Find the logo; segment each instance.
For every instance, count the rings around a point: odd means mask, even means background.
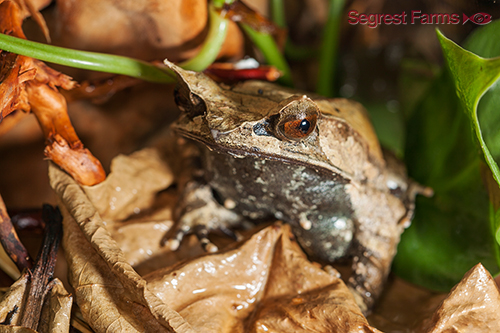
[[[468,15],[463,14],[463,23],[461,24],[465,24],[468,21],[470,21],[476,24],[480,25],[484,25],[489,23],[492,21],[492,17],[490,14],[484,13],[477,13],[469,17],[466,16]]]
[[[386,25],[429,24],[452,24],[456,25],[461,23],[460,16],[458,13],[423,13],[419,10],[413,10],[408,13],[404,11],[394,14],[372,13],[360,13],[355,10],[348,11],[348,23],[352,25],[366,25],[371,28],[375,28],[380,25]],[[477,13],[470,16],[470,17],[463,13],[462,14],[462,25],[470,21],[471,22],[480,25],[484,25],[490,23],[492,20],[492,15],[485,13]]]

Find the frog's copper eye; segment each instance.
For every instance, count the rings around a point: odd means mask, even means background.
[[[314,130],[316,126],[317,120],[317,113],[314,112],[308,115],[304,114],[298,115],[292,118],[287,117],[287,118],[281,120],[278,125],[278,129],[281,135],[290,140],[300,140],[310,135]]]

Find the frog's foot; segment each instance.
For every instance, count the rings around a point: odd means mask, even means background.
[[[242,216],[218,203],[213,196],[212,189],[207,185],[201,185],[195,182],[188,184],[185,191],[180,204],[176,211],[177,221],[176,225],[168,231],[160,242],[174,251],[178,249],[184,237],[189,234],[195,234],[204,250],[208,252],[216,252],[219,248],[208,239],[209,234],[215,231],[220,231],[226,235],[236,240],[239,240],[239,235],[232,230],[232,227],[241,224]]]
[[[361,253],[364,255],[353,257],[352,269],[353,271],[349,279],[347,284],[355,299],[357,304],[365,316],[368,315],[371,311],[375,303],[382,293],[387,277],[390,266],[390,262],[378,256],[378,254],[365,248]],[[385,262],[389,264],[384,264]]]

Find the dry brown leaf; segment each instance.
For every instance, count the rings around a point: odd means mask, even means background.
[[[25,17],[29,14],[32,18],[37,24],[41,30],[47,42],[50,43],[51,41],[49,30],[46,22],[43,16],[39,11],[41,9],[49,5],[52,0],[16,0],[19,6],[23,8],[25,12]]]
[[[37,332],[31,329],[18,326],[0,326],[0,333],[37,333]]]
[[[27,94],[24,87],[24,83],[33,79],[36,75],[36,70],[32,68],[28,58],[11,53],[2,52],[2,59],[0,71],[0,108],[0,120],[12,112],[19,109],[28,112],[30,109]],[[0,33],[8,33],[17,37],[25,38],[21,27],[23,18],[18,6],[14,2],[8,1],[0,3],[0,16],[2,19],[0,22]]]
[[[52,288],[45,304],[42,310],[39,328],[39,332],[56,333],[69,332],[69,320],[71,315],[72,301],[72,297],[65,289],[62,284],[57,278],[51,282]],[[4,326],[0,325],[0,332],[34,332],[36,331],[19,326],[22,314],[23,301],[25,301],[26,293],[29,282],[29,274],[25,273],[11,286],[0,302],[0,322],[4,322],[10,312],[12,312],[9,326]],[[18,310],[12,311],[16,306]]]
[[[103,219],[115,221],[119,221],[124,220],[135,214],[139,214],[143,210],[150,208],[157,193],[171,185],[173,181],[173,175],[167,164],[164,163],[155,149],[144,149],[127,156],[123,155],[119,155],[112,161],[110,173],[105,181],[97,185],[90,187],[85,185],[84,189],[86,193]]]
[[[168,304],[188,321],[195,330],[207,332],[244,332],[244,320],[251,315],[262,298],[264,292],[273,258],[274,246],[283,233],[283,229],[279,227],[270,227],[254,235],[251,239],[235,250],[204,256],[181,265],[157,271],[144,277],[148,282],[148,288],[160,298],[164,303]]]
[[[373,311],[367,318],[370,324],[375,327],[388,333],[407,333],[414,332],[416,327],[420,325],[424,319],[431,317],[437,307],[445,298],[447,294],[434,292],[419,286],[413,284],[395,276],[391,276],[386,286],[383,294]]]
[[[369,326],[367,320],[362,314],[351,293],[339,276],[333,276],[320,269],[318,265],[309,261],[306,256],[299,247],[297,243],[292,243],[288,237],[282,237],[281,242],[276,248],[271,272],[263,302],[255,316],[256,319],[252,327],[251,332],[380,332]]]
[[[181,260],[202,254],[203,251],[196,237],[188,237],[181,248],[177,251],[173,252],[161,244],[162,237],[173,225],[173,212],[177,198],[175,191],[163,192],[158,196],[157,192],[165,189],[173,182],[171,167],[179,174],[179,169],[186,168],[181,161],[167,165],[154,148],[147,148],[127,156],[123,155],[118,156],[111,162],[111,172],[106,180],[101,184],[91,187],[83,187],[89,199],[106,222],[106,227],[122,251],[127,261],[141,274],[145,274],[157,269],[175,264]],[[161,141],[162,151],[167,153],[171,158],[185,160],[193,153],[187,145],[178,145],[179,141],[168,133]],[[123,219],[128,219],[124,224]]]
[[[167,58],[173,61],[185,60],[195,55],[206,35],[207,15],[207,0],[196,0],[140,1],[128,0],[124,1],[112,0],[74,1],[58,0],[54,13],[54,25],[50,27],[55,44],[67,47],[125,55],[130,57],[148,60],[155,60]],[[220,53],[219,57],[241,57],[243,49],[243,35],[234,23],[230,25],[227,38]]]
[[[297,244],[290,241],[290,231],[288,226],[271,226],[257,233],[236,249],[212,255],[206,255],[175,267],[162,269],[146,276],[147,284],[130,266],[126,257],[107,229],[116,232],[119,223],[108,219],[106,227],[86,194],[70,177],[51,164],[50,171],[51,184],[61,198],[65,220],[64,246],[67,253],[71,273],[70,280],[75,290],[75,296],[85,318],[95,331],[116,330],[115,324],[122,329],[164,329],[157,318],[168,304],[166,317],[170,316],[180,324],[185,319],[195,330],[221,332],[244,331],[282,322],[275,328],[277,332],[286,332],[290,327],[290,322],[284,323],[280,319],[294,317],[292,323],[304,322],[303,331],[336,329],[347,332],[358,330],[372,331],[343,282],[336,276],[330,275],[308,260]],[[149,165],[160,162],[156,153],[149,149],[127,157],[119,157],[114,164],[120,170],[129,169],[124,173],[117,172],[115,178],[107,184],[103,184],[104,192],[116,192],[116,187],[125,187],[127,182],[134,183]],[[151,241],[144,231],[148,224],[159,237],[163,234],[155,231],[154,222],[128,223],[120,227],[121,233],[129,233],[125,237],[145,238]],[[145,186],[146,196],[162,188]],[[311,320],[310,313],[324,313],[324,317],[318,316],[318,320]],[[149,177],[146,182],[157,182],[156,177]],[[157,249],[156,255],[169,256]],[[163,211],[164,216],[171,217],[171,213]],[[179,324],[178,329],[190,327]],[[130,162],[143,159],[142,163]],[[88,192],[92,197],[97,198],[92,192]]]
[[[148,287],[166,303],[181,314],[194,328],[204,332],[263,332],[267,330],[274,332],[379,332],[369,326],[348,289],[339,277],[328,274],[317,265],[309,261],[296,243],[290,241],[290,226],[277,224],[266,228],[255,234],[251,238],[236,249],[201,257],[175,267],[157,271],[144,277],[148,282]]]
[[[72,304],[73,304],[73,297],[65,289],[61,281],[57,279],[51,282],[52,287],[51,292],[42,309],[42,315],[40,319],[40,323],[38,329],[41,332],[61,333],[65,332],[69,332],[70,321]]]
[[[8,291],[4,294],[0,303],[0,322],[5,322],[8,315],[16,306],[19,307],[22,303],[27,286],[28,282],[28,276],[24,273],[19,279],[12,284]],[[15,325],[20,319],[21,314],[20,311],[15,311],[11,316],[11,324]]]
[[[498,287],[490,274],[480,263],[472,268],[452,290],[448,296],[438,308],[430,320],[424,322],[420,331],[430,333],[443,333],[452,332],[459,333],[466,332],[470,333],[477,332],[500,332],[500,317],[499,313],[500,305],[500,295]]]
[[[103,221],[81,187],[68,175],[53,164],[49,165],[49,176],[51,184],[59,198],[61,210],[64,217],[64,232],[63,245],[66,251],[70,269],[70,280],[74,288],[77,301],[84,317],[96,332],[120,332],[124,331],[135,332],[193,332],[189,325],[174,311],[148,290],[146,283],[126,261],[123,254],[106,229]]]

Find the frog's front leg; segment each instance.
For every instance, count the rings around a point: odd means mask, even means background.
[[[209,240],[208,236],[211,232],[220,231],[234,239],[238,239],[238,235],[232,231],[232,227],[242,224],[242,217],[238,214],[230,209],[231,207],[225,207],[218,202],[214,197],[212,188],[208,185],[194,180],[186,184],[183,190],[177,207],[174,213],[175,217],[176,223],[166,234],[162,239],[162,243],[174,251],[178,249],[183,238],[189,234],[195,234],[198,238],[203,249],[208,252],[215,252],[219,249]],[[230,206],[230,201],[226,205]]]
[[[396,253],[401,234],[409,224],[409,214],[408,209],[400,199],[388,192],[370,188],[352,187],[349,191],[356,214],[356,233],[351,253],[353,253],[352,274],[347,285],[353,292],[359,306],[364,313],[369,312],[381,294],[391,267],[392,261]]]

